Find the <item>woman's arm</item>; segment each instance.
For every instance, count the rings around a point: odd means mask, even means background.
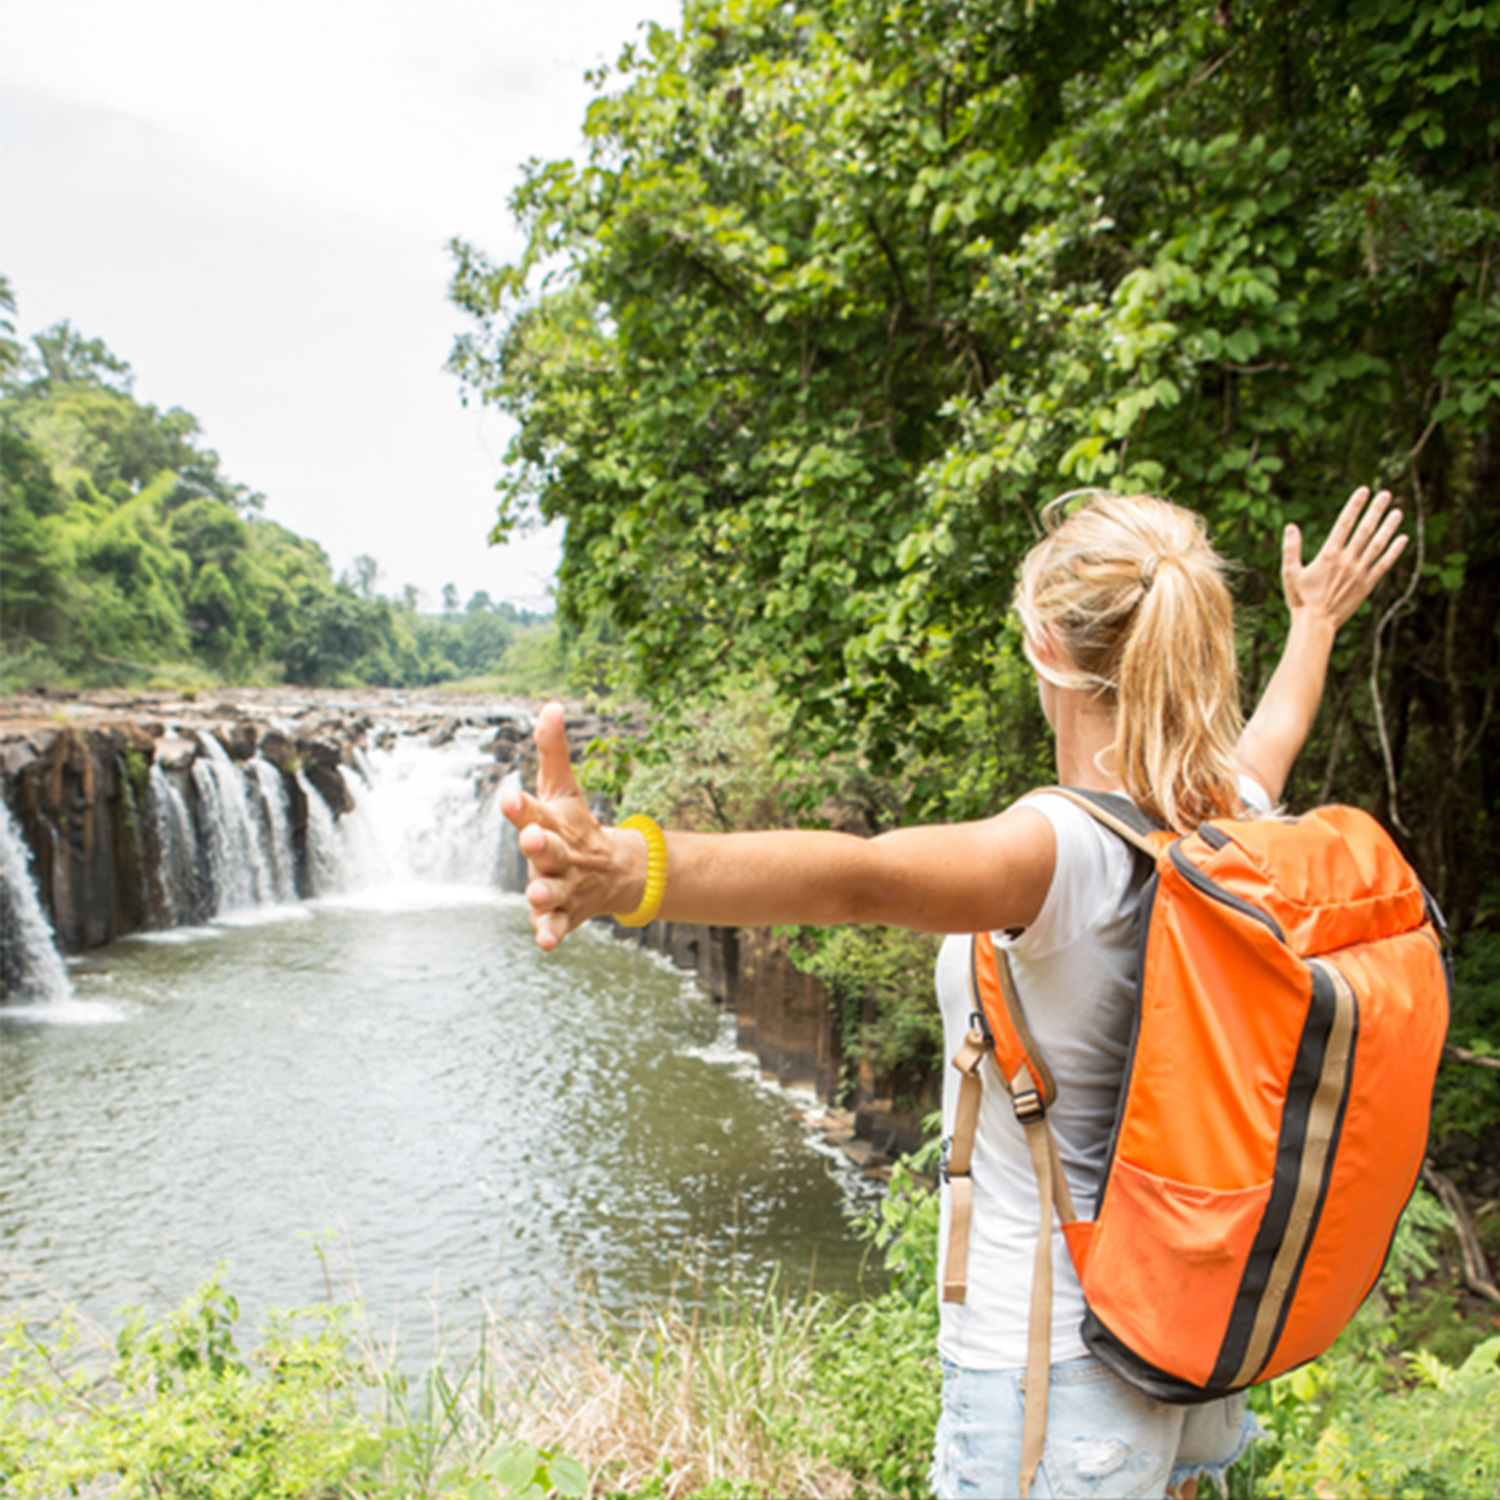
[[[1036,918],[1051,883],[1056,845],[1049,821],[1033,808],[1018,806],[984,822],[903,829],[869,839],[822,831],[776,831],[734,834],[668,833],[668,875],[660,916],[669,920],[729,925],[870,923],[955,933],[1027,926]],[[589,812],[569,764],[561,706],[551,703],[539,715],[535,731],[539,762],[537,796],[512,787],[502,794],[502,809],[520,831],[519,842],[531,874],[526,893],[538,945],[549,951],[593,915],[634,910],[645,887],[646,840],[632,829],[615,834],[601,827]]]
[[[1363,486],[1353,493],[1313,562],[1303,567],[1301,532],[1292,524],[1284,532],[1282,571],[1284,593],[1292,620],[1282,657],[1236,748],[1243,771],[1264,788],[1274,804],[1280,800],[1288,775],[1311,730],[1323,694],[1326,672],[1335,636],[1405,549],[1407,537],[1395,535],[1402,519],[1401,510],[1388,510],[1391,496],[1382,490],[1366,508],[1371,492]]]

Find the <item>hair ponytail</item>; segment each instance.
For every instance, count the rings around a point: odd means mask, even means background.
[[[1187,832],[1206,817],[1240,810],[1235,751],[1241,728],[1232,609],[1223,563],[1211,546],[1199,516],[1154,497],[1097,494],[1063,518],[1057,501],[1043,515],[1049,533],[1026,557],[1015,603],[1025,623],[1028,655],[1039,672],[1059,686],[1091,689],[1116,703],[1115,769],[1130,798],[1165,825]],[[1071,665],[1062,669],[1039,661],[1033,642],[1053,641]]]

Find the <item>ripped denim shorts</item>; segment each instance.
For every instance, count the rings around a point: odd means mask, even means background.
[[[1030,1493],[1034,1500],[1124,1500],[1128,1497],[1160,1497],[1187,1477],[1204,1476],[1219,1480],[1261,1430],[1242,1393],[1192,1408],[1161,1403],[1125,1383],[1098,1361],[1088,1356],[1052,1366],[1043,1458]],[[1000,1500],[1018,1494],[1025,1383],[1022,1370],[965,1370],[944,1362],[943,1407],[937,1431],[931,1483],[939,1500]]]

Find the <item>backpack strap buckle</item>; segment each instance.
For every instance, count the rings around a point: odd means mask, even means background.
[[[1013,1093],[1011,1097],[1016,1118],[1025,1127],[1044,1120],[1046,1113],[1046,1107],[1040,1091],[1033,1087]]]

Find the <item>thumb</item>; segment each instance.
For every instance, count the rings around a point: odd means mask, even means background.
[[[544,707],[536,721],[534,735],[538,756],[537,792],[540,799],[547,800],[568,797],[582,797],[570,760],[564,722],[564,711],[560,703],[552,702]]]

